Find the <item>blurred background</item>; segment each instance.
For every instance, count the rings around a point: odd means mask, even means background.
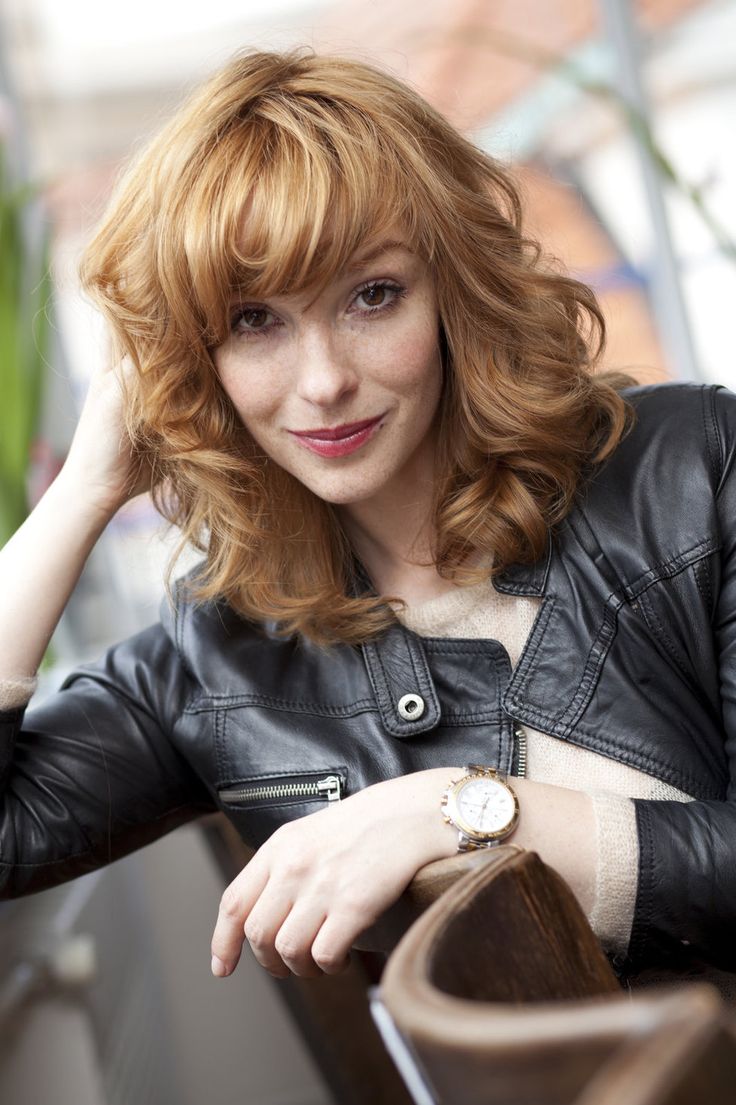
[[[528,229],[577,276],[597,289],[610,329],[604,366],[623,368],[645,383],[674,378],[735,385],[736,367],[730,349],[730,315],[736,296],[736,3],[732,0],[551,0],[331,0],[132,0],[113,6],[87,0],[0,0],[0,544],[13,532],[62,464],[90,372],[108,353],[103,327],[77,289],[78,256],[125,160],[166,118],[185,92],[240,48],[305,45],[373,61],[413,84],[478,144],[514,167],[526,198]],[[320,1103],[332,1100],[325,1077],[271,984],[249,963],[225,987],[208,976],[209,937],[223,880],[200,830],[188,827],[143,853],[69,887],[0,907],[0,1105],[146,1105]],[[123,509],[98,544],[54,639],[39,694],[50,693],[72,666],[155,619],[172,540],[146,498]]]

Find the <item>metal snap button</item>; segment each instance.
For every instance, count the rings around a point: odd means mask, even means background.
[[[403,695],[398,702],[398,712],[401,718],[408,721],[418,720],[425,713],[425,703],[423,699],[420,695],[411,693]]]

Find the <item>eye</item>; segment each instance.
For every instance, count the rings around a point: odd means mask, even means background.
[[[388,298],[388,290],[386,285],[378,284],[373,284],[360,293],[358,298],[362,299],[369,308],[373,308],[382,306]]]
[[[273,312],[264,307],[254,306],[252,307],[240,307],[234,311],[231,320],[231,328],[234,333],[248,336],[270,332],[279,323]]]
[[[365,316],[380,312],[384,313],[398,304],[400,298],[406,295],[406,290],[392,281],[372,281],[356,290],[353,302],[357,307],[358,313]]]

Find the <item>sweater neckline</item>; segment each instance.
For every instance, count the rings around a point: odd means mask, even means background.
[[[395,610],[397,618],[410,629],[429,629],[436,632],[447,624],[456,622],[471,614],[480,602],[487,602],[492,598],[493,589],[489,578],[473,584],[459,586],[441,595],[413,604],[408,604]]]

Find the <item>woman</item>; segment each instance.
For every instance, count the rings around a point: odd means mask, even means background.
[[[469,762],[500,774],[474,773],[481,823],[498,800],[497,834],[536,851],[567,879],[610,952],[637,964],[676,960],[684,944],[715,963],[732,967],[736,880],[729,760],[734,743],[734,562],[733,399],[723,391],[680,386],[620,392],[626,381],[590,375],[602,344],[603,323],[590,289],[551,270],[521,232],[519,199],[505,171],[465,141],[411,90],[367,66],[339,59],[256,53],[237,58],[198,92],[128,172],[86,257],[83,278],[107,317],[126,368],[94,379],[64,471],[2,556],[0,679],[4,680],[0,846],[5,894],[20,894],[62,881],[122,855],[204,811],[222,808],[258,853],[222,898],[212,946],[214,974],[232,973],[246,937],[266,970],[307,976],[342,969],[351,944],[425,863],[494,836],[442,817],[441,794]],[[73,674],[58,695],[24,716],[36,668],[91,547],[122,502],[151,484],[161,509],[204,554],[201,570],[176,588],[159,624],[111,650],[99,665]],[[521,815],[517,822],[502,774],[510,772]]]

